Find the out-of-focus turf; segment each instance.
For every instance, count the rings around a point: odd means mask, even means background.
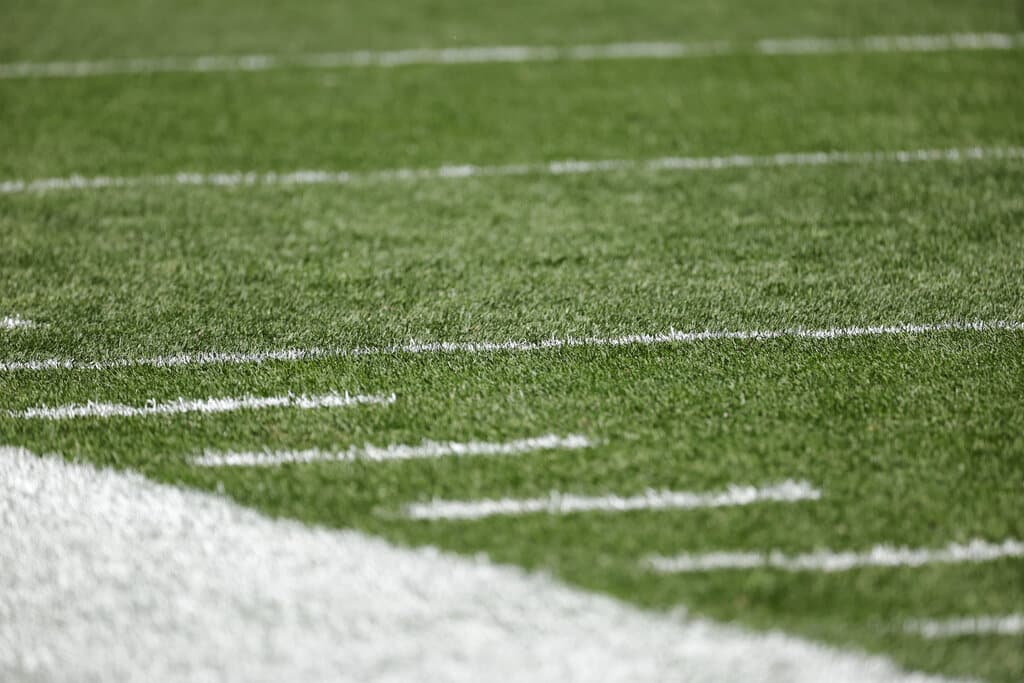
[[[407,67],[400,69],[285,70],[253,73],[171,74],[0,82],[5,125],[0,128],[0,172],[3,178],[79,174],[106,175],[195,171],[286,171],[309,169],[353,170],[468,163],[489,164],[614,157],[639,158],[681,154],[712,155],[832,150],[863,150],[1013,144],[1024,138],[1024,51],[973,53],[772,57],[744,56],[673,60]]]
[[[716,341],[653,347],[581,348],[521,354],[422,354],[195,368],[0,373],[0,442],[141,471],[157,479],[218,491],[272,514],[367,530],[406,544],[431,544],[551,572],[571,582],[655,609],[684,605],[698,613],[887,654],[910,668],[1010,682],[1024,674],[1021,638],[995,635],[929,641],[902,632],[904,620],[1024,612],[1024,561],[795,575],[760,569],[657,577],[639,562],[647,553],[868,548],[878,543],[938,548],[956,540],[1024,538],[1024,332],[949,332],[931,335],[828,340]],[[145,188],[0,196],[0,316],[20,314],[38,327],[0,331],[0,361],[68,356],[88,360],[194,351],[378,345],[415,340],[499,340],[711,329],[765,329],[1024,318],[1024,161],[975,162],[441,180],[295,188]],[[127,175],[199,170],[377,169],[465,162],[494,164],[555,159],[1024,145],[1022,52],[766,57],[219,74],[184,74],[0,81],[0,179],[86,174]],[[878,2],[721,3],[530,3],[502,9],[451,0],[398,7],[379,3],[257,3],[247,15],[227,2],[210,11],[169,3],[19,3],[8,9],[16,30],[0,39],[4,60],[442,45],[855,34],[1019,29],[1013,2]],[[472,522],[409,522],[397,512],[411,501],[575,493],[628,495],[655,487],[698,491],[803,478],[823,490],[821,501],[714,510],[501,518]],[[584,451],[456,461],[295,465],[271,469],[198,469],[188,459],[206,448],[247,450],[520,438],[548,433],[582,433],[600,443]],[[2,411],[40,405],[331,391],[397,393],[394,406],[53,422],[15,420]]]
[[[130,0],[6,0],[4,7],[5,30],[0,45],[2,61],[86,59],[180,55],[274,53],[512,44],[562,44],[648,40],[755,39],[769,37],[836,36],[848,35],[1004,31],[1020,30],[1024,17],[1017,0],[904,0],[898,4],[881,0],[801,0],[781,5],[773,0],[557,0],[524,0],[508,3],[461,0],[404,0],[400,2],[311,0],[283,3],[272,0],[223,0],[213,3],[194,0],[134,2]]]

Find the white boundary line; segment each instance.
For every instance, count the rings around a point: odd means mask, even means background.
[[[1012,614],[997,616],[978,616],[941,620],[914,620],[907,622],[904,626],[905,632],[929,639],[950,638],[964,636],[995,635],[1002,636],[1024,634],[1024,614]]]
[[[473,520],[497,516],[514,516],[539,513],[556,514],[596,511],[614,513],[643,510],[681,510],[741,506],[764,502],[794,502],[819,499],[822,493],[807,482],[787,480],[781,483],[762,487],[731,485],[722,491],[703,493],[685,491],[649,490],[639,495],[627,497],[612,495],[591,497],[555,492],[544,498],[461,501],[436,500],[406,505],[405,512],[409,518],[419,520]]]
[[[0,613],[0,678],[6,681],[224,681],[418,681],[532,683],[537,681],[635,683],[685,679],[691,683],[820,683],[939,683],[944,677],[902,671],[888,659],[819,644],[778,632],[759,633],[678,613],[658,614],[561,584],[547,576],[426,548],[400,548],[356,531],[319,528],[284,519],[271,519],[219,497],[150,482],[140,476],[0,446]]]
[[[17,315],[12,316],[7,316],[0,318],[0,330],[30,329],[36,327],[36,323],[30,320],[24,319]]]
[[[376,67],[383,68],[416,65],[439,65],[640,59],[673,59],[750,54],[768,56],[861,53],[924,53],[946,51],[1013,50],[1024,48],[1024,33],[961,33],[957,34],[872,36],[845,38],[816,37],[763,39],[750,43],[723,41],[688,42],[642,42],[565,46],[525,46],[521,45],[379,51],[362,51],[289,55],[262,54],[110,59],[86,61],[0,63],[0,79],[71,77],[174,72],[203,73],[215,72],[262,71],[292,67],[322,69]]]
[[[658,334],[634,334],[615,337],[576,337],[554,338],[541,341],[411,342],[401,345],[375,347],[290,349],[248,352],[206,352],[137,358],[130,357],[91,361],[62,358],[0,361],[0,372],[63,370],[104,370],[138,367],[170,368],[225,364],[237,365],[270,362],[290,362],[383,355],[438,353],[461,353],[534,352],[566,348],[644,346],[725,340],[744,341],[760,341],[785,338],[827,340],[860,337],[916,335],[952,332],[1024,332],[1024,321],[956,321],[927,324],[906,324],[816,329],[797,328],[774,330],[682,332],[674,331]]]
[[[196,412],[208,414],[284,407],[302,409],[333,408],[368,404],[389,405],[395,402],[397,395],[354,395],[332,392],[324,395],[312,396],[290,394],[267,397],[250,396],[210,398],[203,400],[179,398],[175,400],[161,403],[151,400],[142,406],[95,402],[51,407],[43,406],[7,411],[8,416],[17,419],[33,419],[60,420],[80,418],[142,417],[158,415],[173,415]]]
[[[189,187],[261,187],[327,185],[348,185],[433,180],[457,180],[470,178],[536,175],[577,175],[616,172],[682,172],[709,171],[734,168],[771,168],[836,165],[896,164],[1024,159],[1024,147],[974,147],[962,148],[853,152],[847,151],[782,153],[770,155],[736,155],[701,157],[664,157],[642,160],[617,159],[597,160],[564,160],[551,162],[502,165],[449,165],[432,168],[403,168],[361,172],[318,170],[303,170],[288,172],[230,172],[208,173],[184,172],[166,175],[118,176],[73,176],[35,179],[15,179],[0,181],[0,194],[36,193],[117,188],[180,186]]]
[[[510,456],[545,450],[576,450],[590,447],[595,444],[585,436],[577,435],[561,436],[549,434],[543,436],[503,442],[435,442],[426,440],[417,445],[392,444],[381,448],[368,444],[361,447],[353,446],[343,451],[327,451],[318,449],[254,452],[223,452],[208,450],[192,459],[193,464],[203,467],[235,467],[239,466],[272,467],[292,463],[337,462],[369,461],[375,462],[474,456]]]
[[[794,572],[805,571],[838,572],[864,567],[917,567],[933,563],[969,563],[991,561],[999,559],[1024,557],[1024,543],[1009,539],[997,544],[975,539],[966,544],[952,543],[941,549],[896,547],[885,545],[876,546],[865,552],[836,552],[825,550],[802,555],[790,556],[777,551],[766,553],[743,553],[721,552],[706,554],[682,554],[674,556],[649,556],[645,562],[658,573],[675,573],[700,572],[730,569],[749,569],[768,568]]]

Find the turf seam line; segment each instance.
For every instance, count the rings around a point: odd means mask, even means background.
[[[137,358],[130,357],[88,361],[69,358],[55,358],[31,360],[10,360],[0,362],[0,372],[63,370],[104,370],[141,367],[168,368],[228,364],[238,365],[271,362],[294,362],[385,355],[456,353],[521,353],[573,348],[644,346],[720,341],[764,341],[784,338],[826,340],[862,337],[936,334],[950,332],[1024,332],[1024,322],[995,320],[991,321],[954,321],[925,324],[904,324],[817,329],[795,328],[775,330],[681,332],[673,330],[657,334],[633,334],[615,337],[576,337],[554,338],[538,341],[511,340],[498,342],[480,341],[454,342],[410,342],[398,345],[373,347],[288,349],[245,352],[204,352]]]
[[[904,623],[904,631],[928,639],[951,638],[963,636],[992,635],[1016,635],[1024,633],[1024,614],[1017,613],[1006,615],[992,616],[988,615],[965,617],[941,620],[912,620]]]
[[[617,495],[583,496],[559,492],[554,492],[543,498],[454,501],[437,499],[424,503],[413,503],[404,508],[406,517],[417,520],[474,520],[497,516],[515,516],[538,513],[561,514],[596,511],[610,513],[650,510],[682,510],[742,506],[765,502],[794,502],[820,499],[822,493],[806,481],[787,480],[780,483],[760,487],[730,484],[726,489],[715,492],[700,492],[661,490],[648,490],[639,495],[623,497]]]
[[[1008,160],[1024,160],[1024,147],[1005,146],[911,150],[788,152],[766,155],[743,154],[699,157],[668,156],[649,159],[561,160],[549,162],[500,165],[445,165],[433,168],[403,168],[363,171],[303,170],[283,172],[241,171],[205,173],[187,171],[171,174],[128,176],[85,176],[74,174],[69,176],[32,179],[11,179],[0,182],[0,194],[38,193],[144,187],[283,187],[329,185],[349,185],[516,176],[556,176],[622,172],[691,172],[751,168],[776,168],[839,165],[896,164]]]
[[[35,322],[22,318],[17,315],[1,317],[0,320],[0,330],[6,330],[29,329],[34,328],[37,326]]]
[[[951,543],[944,548],[915,548],[878,545],[864,552],[839,552],[823,550],[801,555],[787,555],[779,551],[762,552],[717,552],[705,554],[681,554],[673,556],[651,555],[643,562],[656,572],[663,574],[742,569],[774,569],[795,572],[803,571],[840,572],[866,567],[918,567],[928,564],[976,563],[1008,558],[1024,557],[1024,543],[1010,538],[997,544],[975,538],[966,544]]]
[[[846,38],[840,37],[767,38],[749,42],[720,40],[704,41],[631,42],[564,46],[544,45],[537,46],[517,45],[314,53],[290,55],[270,54],[183,56],[40,62],[20,62],[0,64],[0,79],[92,77],[96,76],[164,73],[258,72],[286,68],[329,69],[374,67],[383,68],[419,65],[452,65],[539,62],[578,62],[632,59],[675,59],[741,55],[786,56],[870,53],[920,53],[989,50],[1014,50],[1024,48],[1024,34],[988,32],[918,35],[880,35]]]
[[[361,446],[352,446],[345,450],[326,450],[314,448],[304,450],[258,451],[245,452],[208,450],[190,460],[194,465],[202,467],[271,467],[287,464],[304,464],[320,462],[352,462],[356,461],[375,462],[474,456],[512,456],[547,450],[577,450],[591,447],[596,443],[582,435],[561,436],[552,434],[522,439],[505,442],[438,442],[426,440],[416,445],[396,444],[380,447],[368,443]]]
[[[358,405],[389,405],[395,403],[396,395],[354,395],[347,393],[330,392],[326,394],[313,396],[289,394],[277,396],[261,397],[248,395],[239,397],[225,397],[202,399],[187,399],[179,397],[175,400],[159,403],[154,398],[139,406],[89,401],[84,404],[72,404],[50,407],[44,405],[20,410],[7,410],[7,416],[17,419],[63,420],[81,418],[142,417],[161,415],[174,415],[186,413],[202,413],[209,414],[272,408],[286,408],[309,409],[346,407]]]

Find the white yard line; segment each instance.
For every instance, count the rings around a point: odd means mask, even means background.
[[[612,337],[576,337],[554,338],[538,341],[521,341],[411,342],[400,345],[374,347],[289,349],[247,352],[207,352],[148,357],[129,357],[90,361],[66,358],[54,358],[34,360],[13,360],[0,362],[0,372],[63,370],[104,370],[138,367],[170,368],[224,364],[229,365],[257,364],[267,362],[295,362],[336,358],[353,358],[367,356],[436,353],[525,353],[570,348],[643,346],[690,343],[709,341],[761,341],[784,338],[830,340],[848,338],[884,336],[906,336],[955,332],[1024,332],[1024,322],[1016,321],[994,320],[990,321],[955,321],[926,324],[905,324],[814,329],[796,328],[773,330],[670,332],[655,334],[634,334]]]
[[[905,673],[885,658],[840,650],[776,632],[756,633],[698,618],[654,613],[562,585],[548,577],[428,548],[402,549],[354,531],[317,528],[282,519],[270,519],[218,497],[150,482],[137,475],[36,456],[20,448],[0,447],[0,559],[0,601],[0,679],[14,681],[212,681],[258,683],[276,681],[472,682],[494,680],[521,682],[655,681],[791,683],[937,683],[942,677]]]
[[[886,35],[846,38],[815,38],[763,39],[757,42],[756,50],[757,54],[774,55],[826,54],[849,53],[898,53],[989,50],[1012,50],[1024,48],[1024,33],[960,33],[955,34],[907,35]]]
[[[696,157],[672,156],[641,160],[619,159],[595,160],[564,160],[551,162],[502,165],[449,165],[432,168],[402,168],[366,171],[303,170],[280,172],[230,172],[208,173],[184,172],[166,175],[120,176],[72,176],[35,179],[16,179],[0,181],[0,194],[33,193],[98,190],[113,188],[178,186],[236,187],[241,186],[265,187],[319,185],[345,185],[432,180],[455,180],[479,177],[538,175],[573,175],[633,171],[650,172],[686,172],[709,171],[733,168],[766,168],[837,165],[895,164],[1024,159],[1024,147],[975,147],[965,148],[905,150],[806,152],[791,152],[768,155],[739,155]]]
[[[879,545],[865,552],[844,552],[822,551],[792,556],[776,551],[768,553],[743,553],[721,552],[705,554],[683,554],[672,556],[650,556],[646,561],[651,568],[660,573],[702,572],[729,569],[743,569],[766,568],[790,571],[840,572],[865,567],[917,567],[929,564],[974,563],[1009,558],[1024,557],[1024,543],[1010,539],[998,544],[976,539],[966,544],[951,543],[946,548],[913,548]]]
[[[291,67],[322,69],[499,63],[644,59],[673,59],[754,54],[766,56],[861,53],[924,53],[946,51],[1015,50],[1024,48],[1024,33],[963,33],[926,35],[894,35],[839,38],[819,37],[764,39],[752,42],[722,41],[687,42],[641,42],[564,46],[527,46],[521,45],[410,49],[387,51],[360,51],[287,55],[283,54],[215,55],[184,57],[133,58],[48,62],[24,62],[0,64],[0,79],[74,77],[171,72],[205,73],[212,72],[264,71]]]
[[[1024,614],[1011,614],[995,616],[978,616],[939,620],[915,620],[907,622],[903,627],[906,632],[929,639],[951,638],[965,636],[978,636],[989,635],[1004,636],[1024,634]]]
[[[18,419],[64,420],[78,418],[143,417],[157,415],[173,415],[185,413],[217,413],[285,407],[302,409],[333,408],[367,404],[390,405],[396,400],[395,394],[385,395],[354,395],[333,392],[323,395],[311,396],[290,394],[266,397],[247,396],[200,399],[178,399],[161,403],[151,400],[141,406],[96,402],[51,407],[43,406],[7,411],[8,416]]]
[[[591,447],[595,443],[582,435],[561,436],[549,434],[543,436],[503,442],[441,442],[425,441],[417,445],[392,444],[384,447],[379,447],[369,444],[351,447],[346,450],[332,451],[317,449],[278,451],[227,452],[207,451],[193,459],[194,465],[206,467],[254,466],[259,467],[272,467],[290,463],[373,461],[393,461],[473,456],[509,456],[547,450],[575,450]]]
[[[21,318],[20,316],[15,315],[13,316],[7,316],[0,318],[0,330],[28,329],[37,326],[33,321]]]
[[[598,496],[582,496],[560,493],[553,493],[543,498],[458,501],[437,500],[409,505],[404,510],[409,518],[421,520],[472,520],[496,516],[515,516],[534,513],[563,514],[594,511],[614,513],[641,510],[679,510],[741,506],[765,502],[793,502],[819,499],[822,493],[806,482],[785,481],[779,484],[762,487],[731,485],[722,491],[705,493],[683,491],[651,490],[636,496],[622,497],[614,495]]]

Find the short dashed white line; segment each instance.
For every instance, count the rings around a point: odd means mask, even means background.
[[[749,43],[722,40],[697,42],[636,42],[566,46],[532,46],[520,45],[409,49],[386,51],[362,51],[297,54],[212,55],[193,57],[164,57],[42,62],[21,62],[0,64],[0,79],[47,78],[64,78],[175,72],[199,73],[222,72],[252,72],[288,68],[332,69],[377,67],[388,68],[418,65],[440,65],[641,59],[673,59],[754,54],[765,56],[862,53],[926,53],[943,51],[1014,50],[1024,48],[1024,34],[990,32],[923,35],[892,35],[853,37],[768,38]]]
[[[51,407],[43,406],[7,411],[7,416],[18,419],[62,420],[80,418],[143,417],[158,415],[175,415],[185,413],[217,413],[285,407],[302,409],[333,408],[368,404],[389,405],[396,400],[395,394],[385,395],[355,395],[332,392],[324,395],[311,396],[290,394],[266,397],[247,396],[200,399],[178,399],[161,403],[151,400],[141,406],[96,402]]]
[[[977,616],[940,620],[914,620],[907,622],[904,626],[905,632],[929,639],[951,638],[965,636],[980,636],[989,635],[1004,636],[1024,634],[1024,614],[1011,614],[996,616]]]
[[[402,168],[360,172],[320,170],[303,170],[287,172],[231,172],[209,173],[185,172],[167,175],[120,176],[72,176],[35,179],[17,179],[0,181],[0,194],[7,194],[161,186],[254,187],[367,184],[411,181],[454,180],[470,178],[533,175],[574,175],[619,172],[684,172],[709,171],[733,168],[766,168],[837,165],[896,164],[1024,159],[1024,147],[975,147],[962,148],[850,152],[846,151],[818,152],[791,152],[768,155],[738,155],[699,157],[670,156],[643,160],[619,159],[597,160],[565,160],[542,163],[502,165],[450,165],[431,168]]]
[[[929,564],[972,563],[991,561],[1006,558],[1024,557],[1024,543],[1010,539],[997,544],[982,540],[973,540],[966,544],[952,543],[944,548],[913,548],[878,545],[865,552],[846,552],[822,551],[792,556],[776,551],[767,553],[749,552],[738,553],[720,552],[705,554],[683,554],[672,556],[650,556],[645,561],[651,568],[660,573],[703,572],[730,569],[749,569],[768,568],[794,572],[803,571],[838,572],[867,567],[918,567]]]
[[[597,511],[613,513],[646,510],[679,510],[741,506],[765,502],[793,502],[819,499],[822,493],[806,482],[789,480],[778,484],[761,487],[732,485],[721,491],[707,493],[683,491],[649,490],[639,495],[624,497],[614,495],[596,496],[581,496],[556,492],[542,498],[459,501],[436,500],[424,503],[406,505],[405,512],[410,519],[425,520],[473,520],[496,516],[514,516],[537,513],[562,514]]]
[[[681,332],[673,331],[657,334],[633,334],[614,337],[570,337],[531,341],[410,342],[400,345],[374,347],[289,349],[248,352],[209,352],[135,358],[131,357],[89,361],[66,358],[54,358],[34,360],[13,360],[0,362],[0,372],[63,370],[106,370],[137,367],[171,368],[222,364],[237,365],[270,362],[295,362],[337,358],[353,358],[367,356],[436,353],[524,353],[569,348],[642,346],[712,341],[762,341],[785,338],[831,340],[845,338],[934,334],[950,332],[1024,332],[1024,322],[995,320],[991,321],[956,321],[927,324],[905,324],[815,329],[797,328],[770,330]]]
[[[15,315],[13,316],[7,316],[0,318],[0,330],[6,330],[27,329],[35,327],[37,325],[33,321],[22,318],[19,316]]]
[[[763,39],[758,41],[756,50],[759,54],[772,55],[795,55],[851,53],[899,53],[989,50],[1012,50],[1024,47],[1024,34],[994,33],[960,33],[955,34],[867,36],[850,38],[817,38]]]
[[[576,450],[590,447],[595,443],[583,435],[560,436],[549,434],[543,436],[503,442],[443,442],[425,441],[417,445],[394,444],[383,447],[367,444],[363,446],[353,446],[345,450],[326,450],[318,449],[254,452],[215,451],[209,450],[192,460],[195,465],[205,467],[224,467],[241,466],[270,467],[294,463],[370,461],[375,462],[474,456],[510,456],[548,450]]]

